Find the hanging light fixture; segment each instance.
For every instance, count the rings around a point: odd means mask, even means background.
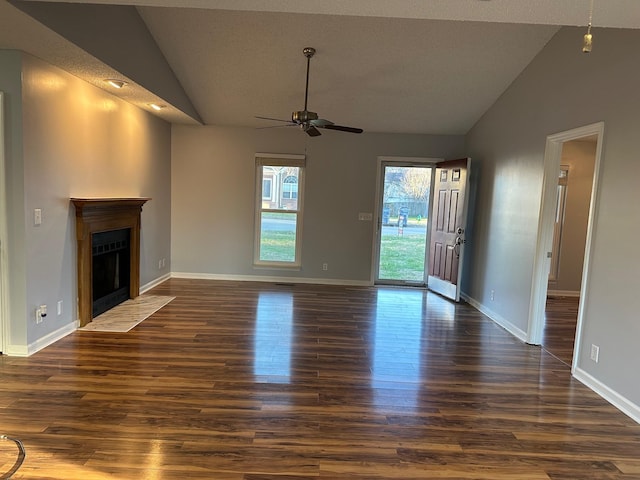
[[[583,38],[583,42],[582,53],[590,53],[592,49],[592,36],[591,32],[594,2],[594,0],[591,0],[590,2],[589,19],[587,32]]]

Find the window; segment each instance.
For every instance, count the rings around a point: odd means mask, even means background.
[[[301,263],[300,257],[303,187],[305,161],[304,156],[296,155],[286,155],[256,154],[256,209],[255,232],[254,264],[265,266],[299,267]]]
[[[284,179],[283,184],[283,199],[296,199],[298,194],[298,181],[297,176],[289,175]]]
[[[272,178],[263,178],[262,189],[262,199],[265,200],[270,200],[272,197]]]

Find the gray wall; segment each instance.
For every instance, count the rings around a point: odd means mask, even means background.
[[[16,138],[23,148],[22,165],[20,156],[12,154],[7,158],[12,176],[24,176],[24,193],[10,196],[8,208],[11,213],[9,228],[12,236],[22,235],[24,244],[10,244],[11,259],[18,253],[19,270],[24,269],[26,282],[14,282],[14,272],[12,268],[10,291],[12,314],[9,323],[8,351],[24,353],[49,335],[54,335],[77,319],[75,212],[69,197],[152,197],[143,209],[141,243],[141,285],[149,282],[169,272],[169,264],[162,270],[158,269],[158,258],[170,258],[171,203],[170,154],[171,125],[59,69],[26,54],[21,54],[22,64],[16,75],[22,74],[22,118],[11,120],[10,128],[22,127],[22,138]],[[49,314],[43,323],[36,324],[33,312],[39,304],[47,304]],[[34,208],[42,208],[42,225],[35,226],[33,220]],[[11,108],[20,107],[20,96],[11,96]],[[63,300],[63,313],[59,316],[55,313],[58,300]]]
[[[543,174],[543,160],[546,136],[601,121],[605,123],[599,195],[595,219],[589,282],[586,293],[583,332],[578,368],[604,389],[609,389],[636,406],[640,405],[640,384],[633,366],[640,364],[640,323],[633,299],[640,287],[640,257],[633,255],[640,232],[640,218],[637,208],[640,201],[638,153],[640,149],[640,97],[636,91],[640,81],[640,66],[636,60],[640,45],[640,31],[605,29],[595,29],[593,54],[581,54],[580,46],[583,29],[563,28],[550,42],[468,134],[467,149],[480,168],[473,246],[470,253],[472,270],[466,280],[470,297],[526,332]],[[600,345],[600,360],[597,364],[589,359],[590,344]],[[495,289],[495,301],[490,300],[491,289]]]
[[[299,130],[290,128],[259,130],[244,128],[174,126],[172,130],[172,272],[229,276],[290,277],[348,282],[370,282],[374,222],[358,221],[358,212],[373,212],[375,203],[377,156],[457,157],[463,154],[463,136],[447,136],[376,134],[357,135],[327,131],[319,138],[310,138]],[[255,162],[254,156],[256,152],[271,153],[306,154],[307,166],[305,181],[304,214],[302,240],[302,270],[257,269],[252,267],[254,235]],[[329,263],[329,269],[322,272],[322,263]]]

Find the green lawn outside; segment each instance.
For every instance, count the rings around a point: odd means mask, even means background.
[[[386,280],[395,280],[424,281],[425,238],[421,235],[383,235],[381,239],[380,252],[379,278]]]
[[[264,231],[262,234],[260,249],[260,260],[265,261],[270,261],[293,262],[295,259],[295,232],[279,231]]]

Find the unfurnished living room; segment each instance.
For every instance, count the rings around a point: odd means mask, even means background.
[[[355,0],[348,2],[221,0],[0,0],[0,479],[212,479],[221,480],[314,479],[469,479],[506,480],[640,479],[640,316],[633,300],[639,286],[640,259],[634,254],[640,233],[640,134],[640,7],[637,0]]]

